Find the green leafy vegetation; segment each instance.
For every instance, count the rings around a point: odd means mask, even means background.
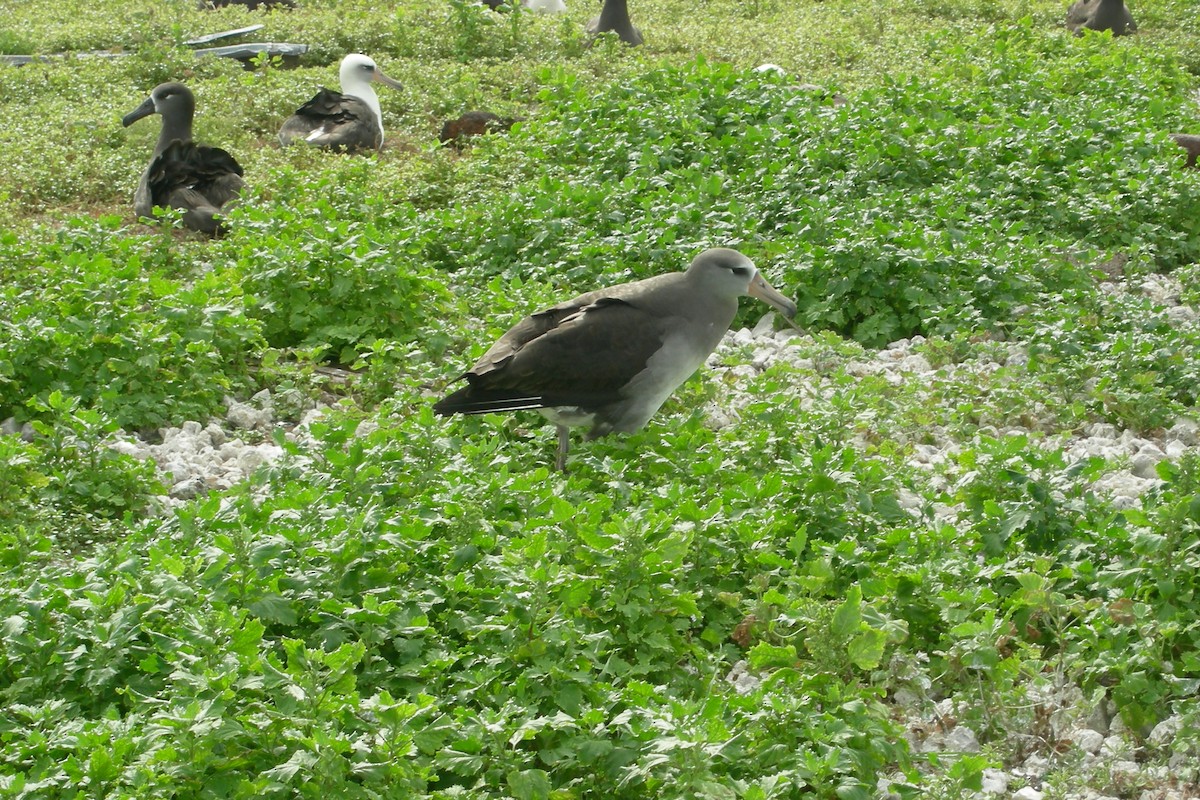
[[[213,414],[226,394],[249,386],[248,360],[261,343],[259,327],[246,316],[237,284],[219,282],[213,274],[177,278],[181,257],[159,238],[130,237],[113,216],[96,221],[80,220],[58,230],[53,239],[33,244],[9,234],[0,243],[10,268],[21,265],[0,291],[0,326],[6,342],[0,360],[0,415],[25,417],[28,403],[46,401],[47,394],[57,390],[99,410],[127,429],[155,428],[168,422]]]
[[[299,0],[295,10],[202,9],[192,2],[0,0],[0,53],[68,53],[0,74],[0,418],[27,435],[0,436],[0,793],[23,798],[875,798],[882,777],[902,796],[964,797],[988,767],[1070,749],[1051,730],[1049,694],[1074,687],[1087,707],[1115,710],[1138,746],[1169,716],[1195,730],[1200,660],[1197,544],[1200,465],[1194,450],[1163,459],[1141,502],[1119,502],[1095,487],[1131,456],[1080,456],[1063,443],[1096,425],[1149,436],[1196,416],[1200,328],[1194,314],[1200,246],[1200,172],[1185,170],[1169,131],[1200,131],[1200,32],[1179,3],[1145,0],[1136,37],[1069,36],[1060,2],[634,2],[646,46],[583,45],[584,4],[557,18],[449,1]],[[792,357],[758,370],[748,348],[723,351],[729,370],[688,381],[643,431],[575,446],[568,475],[551,473],[553,438],[534,416],[435,419],[430,401],[518,317],[572,293],[676,269],[706,246],[737,246],[799,304],[807,334],[785,345]],[[122,129],[119,119],[161,80],[185,80],[197,94],[196,136],[237,155],[251,187],[220,240],[134,220],[130,195],[158,134],[151,124]],[[274,438],[284,455],[235,488],[168,505],[155,466],[110,447],[116,438],[212,418],[263,388],[331,406],[302,432],[289,430],[306,404],[289,407]],[[406,88],[380,92],[387,142],[380,154],[355,157],[273,146],[280,121],[335,75],[346,51],[368,52]],[[255,39],[309,43],[298,69],[193,56],[187,38],[258,22]],[[981,739],[982,753],[922,755],[905,736],[943,700]],[[458,151],[435,144],[442,120],[479,107],[523,121]],[[931,369],[884,373],[879,347],[914,336],[904,351]],[[1065,790],[1107,783],[1060,760]],[[721,427],[705,411],[715,404],[735,419]]]

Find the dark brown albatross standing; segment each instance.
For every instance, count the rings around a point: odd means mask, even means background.
[[[122,118],[123,126],[128,127],[138,120],[155,113],[162,117],[162,128],[151,159],[142,176],[135,192],[134,211],[140,217],[152,217],[154,207],[182,209],[184,224],[189,228],[215,235],[223,230],[222,213],[231,206],[244,186],[242,167],[226,150],[193,143],[192,128],[195,105],[193,93],[184,85],[172,82],[158,85],[136,109]]]
[[[790,318],[796,314],[796,305],[770,286],[749,258],[731,249],[717,248],[698,254],[687,270],[594,291],[527,317],[504,334],[464,376],[469,383],[433,406],[439,415],[470,414],[535,409],[557,425],[559,445],[555,468],[563,471],[569,442],[568,427],[589,425],[588,440],[613,432],[632,432],[642,427],[680,384],[698,369],[726,333],[738,309],[738,298],[745,295],[761,299]]]
[[[1137,27],[1129,10],[1123,0],[1077,0],[1067,9],[1066,26],[1078,36],[1083,35],[1083,29],[1101,30],[1111,30],[1114,36],[1120,36],[1136,31]]]

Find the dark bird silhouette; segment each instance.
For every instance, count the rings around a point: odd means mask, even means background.
[[[231,6],[243,6],[250,10],[256,10],[260,8],[268,9],[277,7],[288,8],[290,9],[295,7],[295,0],[207,0],[201,5],[213,8]]]
[[[138,217],[152,217],[155,206],[183,210],[183,221],[187,227],[210,234],[223,232],[223,213],[234,204],[244,186],[242,168],[228,152],[219,148],[196,144],[191,137],[195,105],[193,93],[182,84],[172,82],[157,85],[146,100],[121,120],[126,128],[141,118],[158,113],[162,119],[161,131],[151,159],[142,175],[135,193],[134,208]]]
[[[593,291],[527,317],[510,329],[462,376],[469,383],[433,406],[438,415],[467,414],[536,409],[557,426],[559,447],[555,467],[564,470],[570,426],[589,425],[588,440],[613,432],[632,432],[642,427],[680,384],[695,372],[719,343],[737,313],[739,296],[748,295],[762,300],[792,319],[797,306],[769,285],[749,258],[733,250],[718,247],[697,255],[687,270]]]
[[[631,24],[627,6],[627,0],[605,0],[600,14],[587,23],[585,30],[589,37],[588,46],[592,44],[599,33],[610,32],[616,32],[621,41],[631,46],[643,45],[643,38],[641,32]]]
[[[344,56],[339,69],[341,93],[321,87],[316,95],[285,121],[278,134],[279,142],[285,146],[298,140],[320,148],[348,152],[381,149],[384,140],[381,107],[377,96],[371,84],[376,81],[400,90],[403,85],[384,74],[370,57],[357,53]]]
[[[1082,34],[1084,28],[1098,31],[1110,30],[1115,37],[1137,31],[1137,26],[1128,8],[1122,0],[1077,0],[1067,9],[1066,26],[1078,36]]]
[[[498,133],[508,131],[517,120],[513,118],[503,118],[493,113],[485,111],[468,111],[455,120],[448,120],[443,124],[439,136],[439,141],[443,144],[461,148],[468,138],[489,133]]]
[[[1186,150],[1188,154],[1185,166],[1189,167],[1193,167],[1197,166],[1197,161],[1200,156],[1200,135],[1188,134],[1171,134],[1171,136],[1178,145]]]

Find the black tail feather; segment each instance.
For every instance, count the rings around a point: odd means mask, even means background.
[[[478,414],[537,409],[547,405],[543,397],[526,395],[515,393],[484,393],[467,386],[449,395],[433,406],[434,413],[444,416],[455,414]]]

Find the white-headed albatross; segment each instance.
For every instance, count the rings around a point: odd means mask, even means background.
[[[681,383],[694,373],[716,347],[736,316],[739,296],[748,295],[764,301],[792,319],[797,306],[769,285],[749,258],[731,249],[714,248],[697,255],[687,270],[593,291],[525,318],[501,337],[464,376],[469,383],[434,405],[434,412],[443,415],[536,409],[557,426],[559,444],[556,468],[565,469],[569,426],[589,425],[588,440],[613,432],[632,432],[642,427]]]
[[[321,87],[317,94],[285,121],[278,135],[280,143],[285,146],[294,141],[301,141],[325,149],[352,152],[382,148],[384,136],[381,107],[372,83],[380,82],[397,89],[403,88],[400,83],[384,74],[371,57],[354,52],[344,57],[339,67],[341,93]]]
[[[621,41],[631,46],[637,46],[643,44],[643,38],[641,32],[632,25],[628,11],[627,0],[605,0],[599,15],[589,20],[585,27],[585,31],[588,36],[588,47],[592,44],[598,34],[611,31],[616,33]]]
[[[1077,0],[1067,9],[1066,26],[1078,36],[1083,35],[1084,28],[1099,31],[1110,30],[1115,37],[1135,32],[1138,28],[1124,0]]]
[[[214,235],[223,230],[222,212],[231,206],[244,186],[242,166],[224,149],[196,144],[191,138],[195,104],[193,93],[183,84],[171,82],[157,85],[146,100],[121,120],[126,128],[138,120],[155,113],[162,117],[161,131],[151,159],[142,175],[135,193],[134,207],[138,217],[152,217],[154,207],[173,208],[184,211],[183,220],[187,227]]]

